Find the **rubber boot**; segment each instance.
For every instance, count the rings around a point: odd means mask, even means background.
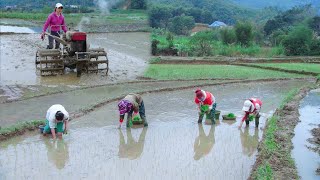
[[[255,118],[255,127],[258,128],[259,124],[259,122],[260,114],[258,114]]]
[[[249,126],[249,119],[246,119],[245,122],[246,122],[246,126]]]
[[[127,128],[132,126],[132,114],[128,114],[127,121],[126,122],[126,126]],[[130,124],[130,122],[131,122],[131,123]]]
[[[212,124],[215,124],[215,109],[214,108],[210,111],[209,116],[210,114],[210,118],[212,122]]]
[[[198,123],[202,123],[202,121],[204,114],[200,113],[199,114]]]
[[[144,127],[148,126],[148,123],[145,116],[141,116],[142,122],[143,120]]]

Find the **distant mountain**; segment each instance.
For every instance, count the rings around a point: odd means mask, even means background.
[[[288,9],[294,6],[304,5],[307,4],[311,4],[316,7],[320,8],[320,0],[230,0],[233,2],[239,5],[250,8],[259,9],[264,8],[270,6],[275,6],[280,8],[281,9]]]

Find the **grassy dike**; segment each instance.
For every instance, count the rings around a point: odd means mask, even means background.
[[[257,158],[250,175],[249,179],[299,179],[298,173],[296,168],[295,163],[291,156],[291,151],[293,147],[291,140],[294,135],[294,129],[299,121],[299,108],[300,100],[303,99],[312,87],[302,87],[304,88],[291,90],[280,106],[269,120],[267,123],[263,137],[263,138],[258,147],[259,152]]]

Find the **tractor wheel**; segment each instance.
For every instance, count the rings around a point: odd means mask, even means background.
[[[77,77],[80,77],[82,72],[82,66],[79,64],[76,65]]]
[[[77,77],[80,77],[82,72],[81,71],[80,69],[77,69]]]

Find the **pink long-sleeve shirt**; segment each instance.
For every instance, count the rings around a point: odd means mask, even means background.
[[[55,12],[54,12],[50,14],[47,19],[45,23],[43,28],[43,32],[45,32],[49,26],[51,27],[51,31],[60,31],[60,26],[65,33],[67,30],[67,28],[65,24],[64,16],[61,13],[59,17]]]

